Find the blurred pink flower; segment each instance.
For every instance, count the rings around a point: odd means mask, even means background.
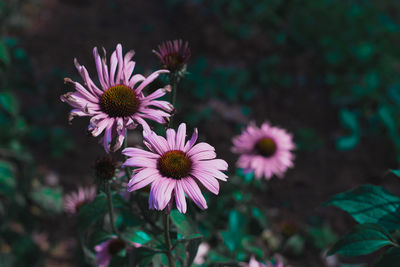
[[[276,127],[271,126],[270,124],[265,122],[260,129],[253,124],[248,125],[246,129],[240,135],[233,138],[233,146],[232,151],[240,155],[237,164],[238,167],[243,168],[245,172],[254,171],[256,179],[260,179],[263,175],[268,181],[273,175],[277,175],[280,178],[282,178],[287,169],[293,167],[294,156],[291,150],[295,149],[295,145],[292,139],[292,135],[286,132],[286,130]]]
[[[132,75],[135,66],[135,62],[131,60],[135,51],[129,51],[123,58],[122,47],[119,43],[110,58],[110,69],[108,69],[106,58],[101,58],[96,47],[93,50],[99,82],[101,86],[100,89],[95,84],[89,76],[88,71],[75,60],[75,65],[83,80],[85,86],[68,78],[64,79],[67,82],[73,83],[76,91],[65,94],[61,96],[61,100],[68,103],[74,108],[70,113],[70,121],[76,116],[87,116],[91,117],[88,129],[95,138],[104,132],[104,134],[100,141],[103,145],[107,153],[118,150],[121,146],[125,137],[127,129],[135,129],[139,123],[145,129],[150,129],[145,119],[153,120],[159,123],[165,123],[170,116],[169,112],[173,110],[173,106],[169,102],[156,100],[165,94],[169,87],[159,89],[147,96],[144,96],[143,89],[157,78],[162,73],[168,73],[168,70],[160,70],[153,73],[146,78],[139,74]]]
[[[266,267],[268,266],[262,263],[257,261],[253,255],[250,259],[248,266],[249,267]]]
[[[95,185],[90,187],[80,187],[79,186],[78,191],[67,194],[64,198],[64,211],[68,213],[73,214],[77,213],[83,204],[90,203],[96,196],[96,189]]]
[[[120,239],[116,236],[112,237],[106,241],[96,246],[95,245],[96,259],[96,263],[98,267],[107,267],[109,264],[113,256],[118,254],[121,251],[127,248],[128,248],[128,243]],[[132,246],[136,248],[141,246],[141,244],[135,243],[131,243]]]
[[[248,265],[248,267],[284,267],[282,259],[282,257],[276,254],[275,256],[274,254],[275,263],[273,263],[270,261],[267,262],[267,264],[263,264],[263,263],[257,261],[254,256],[252,256]]]
[[[138,148],[127,148],[122,151],[124,155],[130,157],[124,162],[123,166],[137,167],[131,179],[128,184],[128,191],[131,192],[139,189],[151,183],[151,189],[149,199],[149,205],[150,209],[163,210],[167,205],[171,208],[174,194],[177,208],[181,213],[185,213],[187,209],[185,194],[194,201],[199,208],[203,209],[207,209],[207,204],[196,181],[201,183],[204,187],[213,193],[218,195],[219,189],[218,179],[226,182],[227,177],[222,171],[227,170],[228,166],[224,160],[220,159],[215,159],[216,155],[214,147],[204,142],[195,145],[198,136],[197,129],[195,129],[191,139],[185,143],[186,135],[186,124],[182,123],[179,127],[177,132],[171,128],[166,131],[166,138],[159,136],[152,131],[144,131],[144,143],[150,151],[146,151]]]
[[[210,247],[208,243],[202,242],[199,246],[197,252],[196,257],[195,255],[194,263],[198,265],[202,265],[205,261],[205,257],[206,257],[210,249]]]
[[[188,46],[188,42],[184,42],[181,40],[176,40],[172,41],[167,41],[158,46],[158,50],[152,50],[158,56],[164,67],[172,71],[178,71],[182,69],[189,59],[191,55],[191,52]]]

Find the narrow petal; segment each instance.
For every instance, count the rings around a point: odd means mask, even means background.
[[[160,70],[155,72],[154,72],[149,76],[137,87],[136,92],[137,93],[141,93],[144,88],[149,84],[155,80],[160,74],[165,73],[169,73],[169,71],[167,70]]]
[[[188,178],[181,179],[182,185],[185,192],[195,203],[200,209],[207,209],[207,204],[205,199],[200,190],[200,189],[196,183],[192,178],[188,177]]]
[[[176,148],[175,142],[176,134],[176,133],[174,129],[167,129],[166,134],[167,140],[169,147],[170,150],[175,150]]]
[[[178,129],[176,137],[176,148],[179,150],[184,150],[186,135],[186,125],[185,123],[181,123]]]
[[[187,205],[183,188],[183,187],[180,180],[176,182],[175,193],[175,200],[177,208],[181,213],[186,213],[187,207]]]
[[[186,142],[184,149],[185,153],[186,152],[191,149],[197,140],[198,136],[198,132],[197,128],[195,128],[191,138],[190,140]]]

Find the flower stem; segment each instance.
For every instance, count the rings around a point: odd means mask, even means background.
[[[172,72],[170,76],[171,90],[172,90],[171,101],[172,106],[174,106],[176,113],[176,106],[175,108],[177,96],[177,90],[179,81],[179,77],[177,73],[176,72]],[[173,114],[170,118],[170,120],[168,126],[173,126],[172,121],[175,114]]]
[[[107,181],[105,185],[105,192],[107,197],[107,201],[109,214],[111,227],[114,234],[118,235],[118,232],[115,226],[114,221],[114,211],[113,206],[112,199],[110,191],[110,183]]]
[[[172,253],[172,249],[170,236],[169,229],[169,214],[165,213],[164,214],[163,220],[164,226],[164,234],[167,251],[167,255],[169,264],[169,267],[175,267],[175,262]]]

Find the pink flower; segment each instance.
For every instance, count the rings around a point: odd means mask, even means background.
[[[79,187],[77,192],[73,192],[68,194],[64,197],[64,211],[68,213],[73,214],[77,213],[83,204],[90,203],[96,196],[96,189],[95,185],[90,187]]]
[[[277,127],[273,127],[268,123],[264,122],[260,129],[253,124],[248,125],[242,134],[233,138],[233,146],[232,151],[240,155],[237,164],[238,167],[243,168],[246,172],[250,171],[254,171],[256,179],[260,179],[263,175],[268,181],[274,174],[281,178],[288,168],[293,167],[294,154],[290,151],[296,148],[292,139],[292,135],[288,133],[283,129]]]
[[[202,242],[199,246],[194,260],[193,262],[198,265],[202,265],[205,261],[206,256],[207,256],[210,249],[210,247],[208,243]]]
[[[182,69],[189,59],[191,55],[191,52],[188,46],[188,42],[183,43],[183,40],[175,40],[173,41],[167,41],[158,46],[158,51],[154,50],[153,51],[159,58],[162,63],[164,67],[172,71],[178,71]]]
[[[106,241],[96,246],[95,245],[96,257],[96,265],[99,267],[106,267],[108,266],[110,262],[112,257],[128,247],[128,243],[120,239],[116,236],[112,237]],[[136,248],[141,246],[141,244],[135,243],[131,243],[132,246]]]
[[[275,255],[274,258],[276,259],[275,262],[277,263],[273,263],[270,261],[266,263],[268,264],[264,264],[262,263],[257,261],[254,256],[252,256],[248,265],[248,267],[284,267],[282,259],[279,255]]]
[[[118,44],[110,59],[110,69],[108,69],[106,58],[101,58],[96,47],[93,50],[99,82],[101,86],[97,87],[90,77],[85,67],[80,65],[75,58],[75,65],[83,80],[85,86],[66,77],[65,81],[73,83],[76,91],[62,95],[60,99],[75,108],[70,113],[70,121],[76,116],[87,116],[91,117],[88,129],[91,134],[96,137],[103,133],[104,134],[100,141],[103,145],[107,153],[118,150],[121,146],[125,137],[127,129],[134,129],[140,123],[144,129],[150,128],[144,119],[148,119],[153,120],[159,123],[165,123],[170,116],[169,112],[173,110],[173,106],[169,102],[156,100],[165,94],[167,90],[166,88],[160,88],[148,96],[144,96],[143,89],[152,82],[162,73],[168,73],[168,70],[160,70],[153,73],[146,78],[139,74],[132,75],[136,63],[130,59],[134,56],[134,51],[130,51],[123,57],[121,44]]]
[[[254,256],[252,256],[249,262],[248,267],[266,267],[268,266],[262,263],[257,261]]]
[[[227,177],[222,171],[227,170],[228,166],[224,160],[216,159],[215,147],[203,142],[195,145],[198,135],[196,128],[190,140],[185,143],[186,133],[186,124],[182,123],[179,127],[177,132],[171,128],[166,131],[166,138],[159,136],[152,131],[144,131],[145,144],[150,151],[146,151],[138,148],[127,148],[122,151],[124,155],[130,157],[124,162],[123,166],[137,167],[128,184],[128,191],[131,192],[139,189],[151,183],[151,189],[149,199],[149,205],[150,209],[163,210],[169,203],[171,208],[174,195],[177,208],[181,213],[185,213],[187,209],[185,194],[194,201],[199,208],[203,209],[207,209],[207,205],[205,200],[197,183],[201,183],[204,187],[213,193],[218,195],[219,189],[218,179],[226,182]]]

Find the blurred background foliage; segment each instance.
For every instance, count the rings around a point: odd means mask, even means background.
[[[384,148],[393,147],[384,168],[390,168],[400,154],[400,139],[398,128],[400,117],[400,51],[396,45],[399,41],[400,20],[397,15],[400,10],[400,3],[396,1],[350,0],[343,1],[325,0],[166,0],[155,4],[170,23],[171,36],[193,40],[192,58],[188,69],[189,73],[180,85],[178,96],[178,119],[207,130],[200,133],[216,142],[211,131],[221,121],[230,126],[229,132],[224,128],[218,129],[222,137],[231,136],[250,120],[262,121],[270,118],[284,126],[288,125],[295,134],[300,155],[318,153],[324,149],[337,149],[340,154],[356,150],[365,138]],[[67,108],[58,101],[64,77],[74,74],[58,65],[58,58],[51,58],[51,67],[31,63],[36,55],[26,51],[33,50],[26,33],[44,25],[36,22],[45,8],[86,12],[92,6],[106,8],[112,18],[124,14],[124,23],[131,30],[134,18],[125,14],[123,9],[134,10],[139,1],[90,1],[0,0],[0,260],[0,266],[41,266],[47,257],[56,258],[65,249],[58,239],[49,239],[42,232],[57,230],[45,227],[50,223],[64,221],[61,209],[63,186],[72,187],[80,178],[80,170],[90,174],[89,162],[75,166],[75,180],[59,182],[42,164],[48,160],[61,163],[68,162],[82,152],[72,140],[82,139],[83,129],[77,133],[66,129]],[[223,189],[222,198],[208,198],[212,220],[199,220],[198,230],[211,245],[224,244],[210,253],[208,262],[245,260],[249,252],[261,258],[279,251],[295,262],[331,266],[321,254],[326,248],[337,240],[336,232],[319,216],[312,216],[301,223],[282,220],[261,198],[253,197],[263,195],[256,181],[239,173]],[[323,105],[334,111],[334,116],[326,116],[325,123],[336,127],[329,135],[324,134],[324,127],[297,119],[297,109],[311,110],[305,114],[326,115],[318,110]],[[144,8],[150,19],[136,24],[132,34],[154,36],[163,31],[155,10]],[[198,20],[206,18],[197,38],[195,26],[185,31],[174,30],[176,17],[190,18],[186,13],[196,14]],[[71,65],[76,51],[61,44],[59,50],[60,62],[65,55]],[[116,31],[120,25],[106,22],[98,17],[98,27]],[[90,54],[90,49],[98,40],[87,41],[79,54]],[[228,139],[221,147],[225,153],[219,156],[231,159]],[[278,204],[301,201],[289,196],[283,200],[274,194]],[[303,190],[305,181],[296,181],[294,190]],[[320,106],[310,106],[306,99],[315,97]],[[328,172],[335,168],[335,161],[321,167]],[[67,27],[73,27],[73,17],[68,17]],[[113,46],[120,40],[106,37]],[[246,185],[246,190],[236,190],[243,181]],[[63,229],[63,237],[70,235],[70,229]],[[46,242],[58,245],[53,248],[45,247]],[[56,43],[54,37],[47,45]],[[328,101],[318,98],[327,95]],[[123,38],[127,32],[116,36]],[[44,51],[51,47],[39,47]],[[102,39],[103,34],[95,33]]]

